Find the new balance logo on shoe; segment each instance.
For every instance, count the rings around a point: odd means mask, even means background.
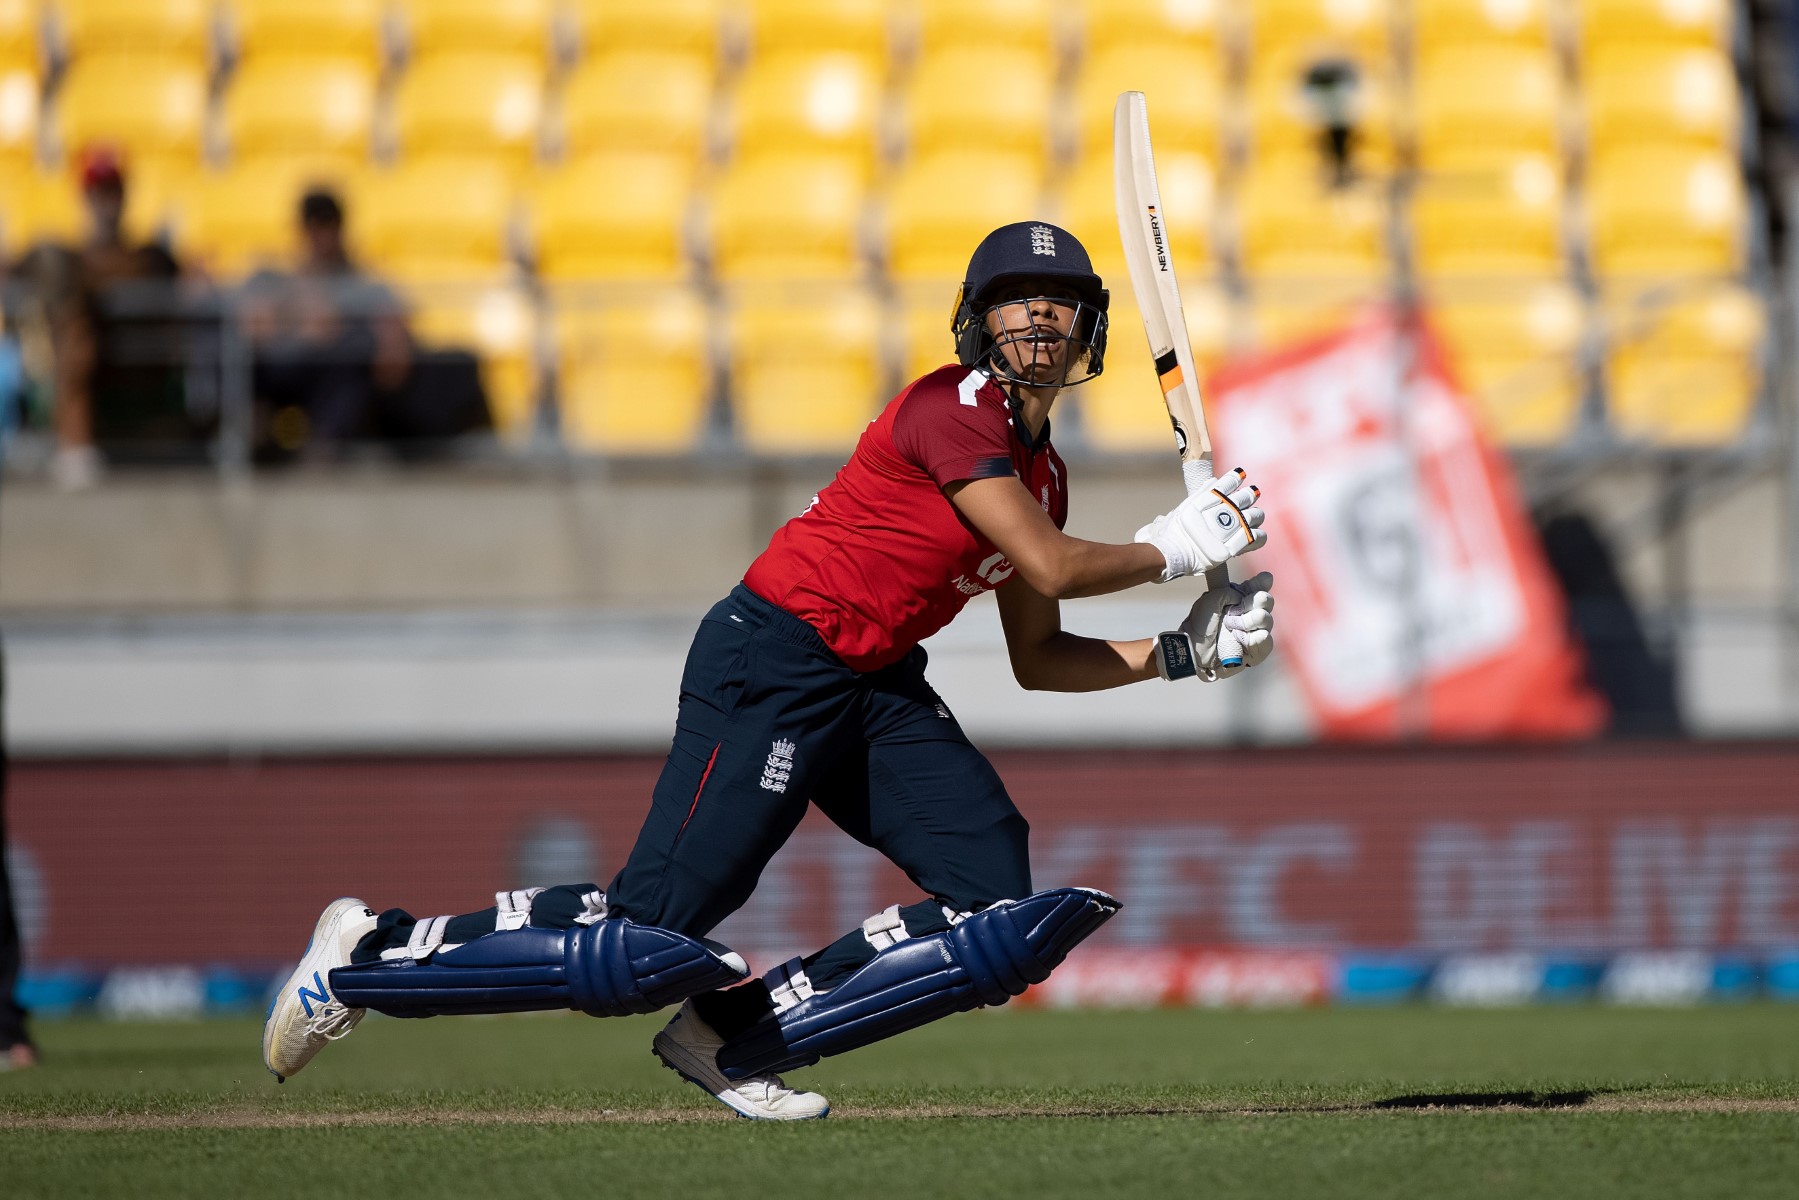
[[[794,756],[798,747],[792,741],[780,739],[774,742],[761,777],[760,785],[764,789],[779,793],[785,793],[794,765]]]
[[[315,1016],[313,1001],[317,1001],[321,1006],[330,1003],[330,997],[319,971],[314,971],[313,976],[313,986],[310,988],[303,985],[298,989],[298,997],[308,1018]]]

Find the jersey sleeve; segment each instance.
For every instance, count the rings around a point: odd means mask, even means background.
[[[996,410],[992,404],[963,404],[956,390],[931,380],[913,390],[894,415],[893,436],[894,447],[901,456],[923,470],[940,488],[959,481],[1016,475],[1011,456],[1009,424],[1004,413]]]

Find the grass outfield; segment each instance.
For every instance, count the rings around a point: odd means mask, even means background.
[[[260,1071],[256,1022],[153,1024],[48,1023],[39,1027],[46,1065],[0,1078],[0,1194],[7,1197],[404,1196],[793,1197],[928,1195],[939,1197],[1186,1196],[1728,1197],[1799,1196],[1799,1009],[1757,1005],[1672,1011],[1578,1007],[1483,1011],[1427,1009],[1071,1014],[998,1010],[962,1016],[795,1075],[833,1099],[832,1119],[788,1126],[740,1121],[657,1065],[646,1050],[659,1018],[596,1021],[572,1016],[369,1022],[282,1088]]]

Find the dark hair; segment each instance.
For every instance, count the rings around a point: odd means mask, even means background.
[[[302,224],[308,226],[325,226],[339,229],[343,223],[343,209],[335,193],[325,188],[311,188],[304,194],[300,206],[300,216]]]

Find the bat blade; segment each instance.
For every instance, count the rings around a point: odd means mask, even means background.
[[[1115,204],[1126,262],[1165,402],[1175,430],[1177,447],[1190,483],[1202,465],[1207,479],[1211,477],[1212,447],[1198,384],[1199,376],[1192,351],[1169,244],[1152,151],[1145,98],[1142,92],[1128,91],[1118,97],[1114,119]]]

